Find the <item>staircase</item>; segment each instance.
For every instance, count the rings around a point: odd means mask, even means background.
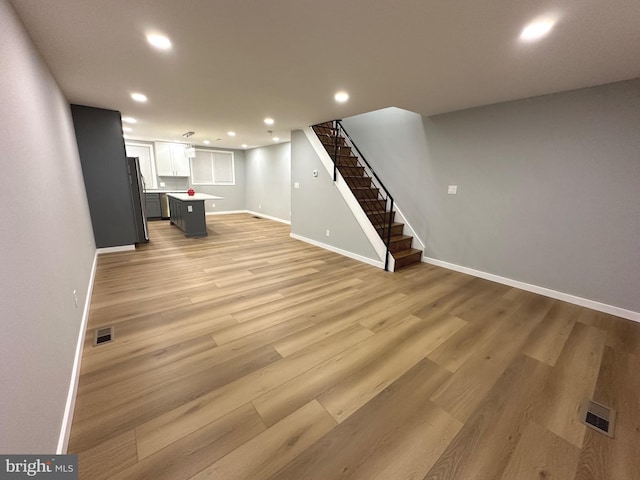
[[[387,248],[387,259],[384,270],[388,270],[388,254],[392,255],[395,262],[395,270],[421,262],[422,251],[411,248],[413,237],[404,234],[404,224],[395,221],[395,215],[393,199],[359,151],[343,127],[339,120],[317,124],[312,127],[321,142],[334,163],[334,180],[336,182],[338,171],[342,176],[383,241]]]

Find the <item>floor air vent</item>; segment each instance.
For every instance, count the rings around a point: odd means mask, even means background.
[[[612,438],[613,436],[615,417],[615,410],[614,410],[591,400],[587,400],[582,410],[583,412],[581,418],[582,422],[589,427]]]
[[[94,342],[94,346],[96,346],[111,342],[113,339],[114,333],[114,329],[113,326],[98,328],[95,332]]]

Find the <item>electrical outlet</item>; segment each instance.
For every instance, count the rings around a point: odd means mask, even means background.
[[[188,205],[187,207],[187,211],[191,213],[193,212],[193,207],[192,205]]]
[[[318,170],[313,170],[312,175],[313,173],[313,177],[318,177]]]
[[[217,206],[215,205],[217,204],[213,203],[210,205],[214,208]]]
[[[166,183],[164,182],[160,182],[160,187],[166,187]]]
[[[448,188],[448,194],[457,194],[457,185],[449,185]]]
[[[295,182],[294,184],[294,188],[297,189],[301,188],[300,187],[300,186],[299,182]]]
[[[73,291],[73,295],[74,299],[75,308],[78,308],[78,303],[77,290],[74,289]]]
[[[330,231],[328,228],[325,233],[325,235],[326,237],[330,237]]]
[[[259,211],[260,210],[261,210],[262,207],[260,203],[258,206]]]

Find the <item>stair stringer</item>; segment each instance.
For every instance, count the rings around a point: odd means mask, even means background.
[[[387,248],[346,182],[338,170],[335,184],[348,207],[377,254],[384,268],[385,256],[387,252]],[[328,174],[332,177],[334,171],[333,162],[326,150],[324,146],[311,127],[304,127],[302,130],[320,159]],[[392,255],[389,253],[389,271],[394,271],[395,262]]]

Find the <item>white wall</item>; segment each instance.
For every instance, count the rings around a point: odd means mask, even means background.
[[[7,0],[0,0],[0,144],[2,148],[3,183],[0,193],[2,212],[0,235],[0,408],[0,453],[55,453],[58,442],[94,256],[95,247],[78,154],[68,104]],[[77,290],[78,308],[74,304],[73,290]]]
[[[390,190],[408,219],[426,245],[426,255],[432,258],[636,312],[640,309],[640,79],[477,108],[427,118],[414,113],[392,108],[353,117],[344,121],[348,132]],[[447,185],[458,185],[458,195],[447,195]]]
[[[291,220],[291,144],[288,142],[269,146],[257,148],[246,151],[246,195],[245,208],[250,211],[287,221]]]

